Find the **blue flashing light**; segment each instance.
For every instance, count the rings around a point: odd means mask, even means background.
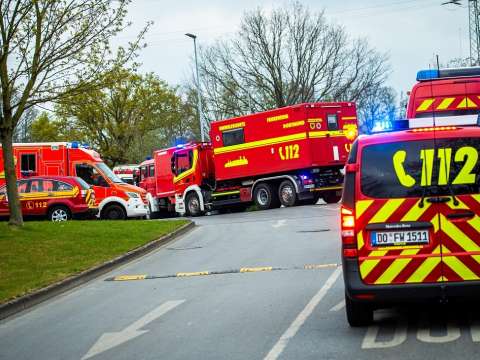
[[[152,157],[150,156],[146,156],[145,159],[145,161],[152,160]]]
[[[421,70],[417,72],[417,81],[425,81],[434,79],[438,79],[440,76],[439,70],[435,69],[431,69],[427,70]]]
[[[71,148],[74,149],[78,149],[79,147],[79,143],[76,141],[75,141],[71,143]]]
[[[91,146],[87,143],[85,141],[82,145],[82,148],[87,149],[91,148],[89,147]]]

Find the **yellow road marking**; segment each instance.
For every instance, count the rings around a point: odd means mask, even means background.
[[[198,272],[180,272],[175,275],[178,277],[183,277],[198,276],[209,275],[209,272],[207,271],[200,271]]]
[[[271,271],[274,268],[272,267],[245,267],[240,269],[240,273],[255,272]]]
[[[114,280],[117,281],[128,281],[139,280],[143,280],[145,279],[147,275],[120,275],[122,276],[118,276],[114,277]]]

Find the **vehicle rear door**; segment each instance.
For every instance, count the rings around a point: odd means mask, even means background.
[[[430,138],[422,140],[401,141],[368,145],[361,148],[360,179],[355,192],[359,195],[355,210],[357,234],[357,245],[361,279],[368,284],[391,285],[395,284],[436,282],[442,280],[441,248],[439,230],[438,203],[428,201],[431,191],[431,177],[434,173],[433,166],[429,166],[433,155],[434,141],[432,133]]]
[[[439,234],[441,243],[444,281],[464,281],[480,279],[480,151],[480,137],[470,136],[464,136],[452,138],[437,131],[436,136],[438,158],[442,160],[439,165],[438,191],[444,200],[438,204],[440,228]],[[451,195],[452,191],[455,196],[455,200]],[[450,189],[446,184],[451,183]]]

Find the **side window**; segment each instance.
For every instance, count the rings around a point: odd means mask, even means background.
[[[328,114],[327,116],[328,130],[333,131],[338,130],[338,121],[337,114]]]
[[[42,192],[43,190],[43,181],[41,180],[31,180],[30,189],[29,193],[36,192]]]
[[[50,192],[55,190],[55,185],[54,185],[56,182],[52,180],[44,180],[43,183],[43,191],[45,191]]]
[[[175,158],[176,162],[175,171],[175,175],[179,175],[188,170],[192,167],[193,157],[193,152],[194,151],[190,150],[187,152],[182,152],[176,153]]]
[[[69,184],[63,182],[55,181],[55,191],[69,191],[73,190],[73,186]]]
[[[149,168],[149,177],[153,177],[155,176],[154,165],[150,165]]]
[[[245,129],[241,128],[240,129],[236,129],[223,132],[222,134],[223,146],[231,146],[244,143],[244,130]]]
[[[105,187],[109,186],[105,179],[103,177],[98,171],[97,169],[92,166],[88,164],[77,164],[75,167],[76,172],[76,176],[77,176],[84,180],[87,184],[96,186]]]
[[[20,168],[22,175],[28,175],[36,172],[36,155],[34,154],[21,154],[21,168]]]
[[[142,179],[144,179],[148,177],[149,176],[148,173],[148,166],[144,166],[143,168],[142,166]]]
[[[18,184],[18,192],[21,193],[27,193],[28,191],[28,181],[19,181]]]

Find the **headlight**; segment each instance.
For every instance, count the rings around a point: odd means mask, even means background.
[[[132,192],[126,192],[127,195],[131,198],[136,199],[140,197],[138,193]]]

